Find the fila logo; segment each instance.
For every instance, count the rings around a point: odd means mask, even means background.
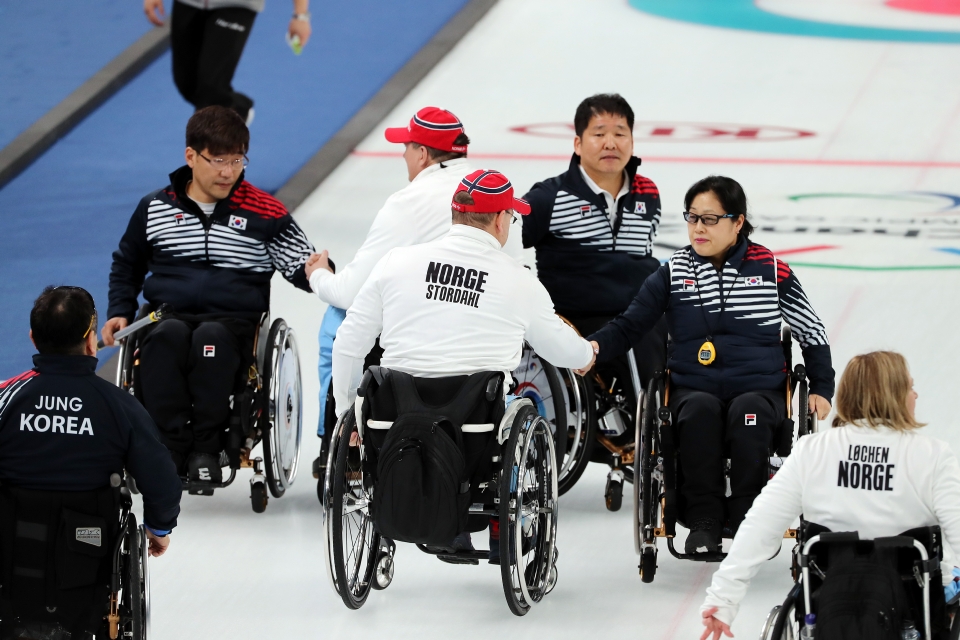
[[[752,277],[747,277],[745,281],[746,286],[763,286],[762,276],[754,276]]]
[[[245,230],[247,226],[247,219],[236,215],[230,217],[228,227],[241,230]]]
[[[756,414],[745,414],[745,426],[756,426],[757,422],[757,418]]]
[[[691,279],[684,279],[682,282],[682,291],[687,292],[692,292],[696,291],[696,284],[695,280]]]
[[[175,223],[178,225],[180,225],[185,221],[183,213],[177,213],[174,215]]]
[[[591,206],[589,205],[582,205],[580,208],[581,216],[585,216],[591,212]]]
[[[635,213],[640,214],[646,214],[646,207],[645,202],[637,202],[635,208]]]
[[[215,345],[205,345],[203,348],[203,357],[215,357]]]

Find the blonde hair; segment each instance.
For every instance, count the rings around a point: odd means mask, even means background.
[[[875,428],[885,426],[901,431],[919,428],[925,425],[916,421],[907,406],[907,396],[912,387],[906,359],[900,353],[888,351],[877,351],[853,357],[846,366],[838,386],[836,400],[836,416],[833,421],[834,428],[851,423]]]

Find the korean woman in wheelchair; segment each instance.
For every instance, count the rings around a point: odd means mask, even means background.
[[[728,635],[739,605],[759,567],[781,547],[783,532],[802,513],[805,521],[821,525],[835,532],[857,531],[861,540],[897,535],[912,528],[939,525],[951,549],[960,549],[960,465],[948,444],[918,432],[923,425],[915,420],[916,395],[904,356],[894,352],[878,351],[854,357],[848,364],[839,383],[833,429],[800,439],[792,454],[756,500],[727,556],[714,576],[701,612],[706,629],[701,640]]]
[[[684,206],[690,245],[679,250],[646,281],[627,310],[588,338],[598,350],[598,363],[618,356],[642,339],[665,313],[671,340],[667,350],[671,385],[668,404],[678,431],[681,475],[680,519],[690,530],[685,547],[687,554],[719,551],[725,524],[728,536],[734,534],[768,477],[769,456],[787,419],[785,358],[781,344],[781,325],[785,320],[799,341],[810,382],[809,406],[822,420],[829,412],[834,386],[834,373],[826,332],[792,270],[768,249],[748,239],[753,229],[747,214],[747,199],[741,186],[731,178],[712,176],[695,183],[686,193]],[[725,462],[730,459],[731,496],[726,497]]]

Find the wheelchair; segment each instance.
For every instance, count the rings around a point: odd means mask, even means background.
[[[614,511],[621,509],[624,481],[633,482],[635,442],[622,442],[634,423],[635,406],[633,398],[640,397],[642,388],[633,349],[627,352],[633,396],[627,396],[614,378],[608,385],[595,371],[582,378],[569,369],[558,368],[539,357],[530,345],[525,345],[520,365],[512,374],[518,384],[515,394],[532,399],[540,414],[554,427],[557,438],[556,448],[562,459],[559,463],[558,491],[562,496],[575,485],[591,461],[605,462],[611,468],[604,493],[607,509]]]
[[[727,555],[721,552],[688,554],[678,552],[674,545],[677,524],[683,524],[680,490],[682,474],[679,464],[679,454],[669,406],[670,384],[669,372],[665,372],[651,380],[640,398],[636,412],[636,438],[638,452],[633,461],[634,490],[633,501],[633,515],[635,550],[640,557],[639,569],[642,582],[649,583],[654,580],[657,567],[657,540],[665,537],[669,552],[676,558],[720,563]],[[770,460],[770,477],[782,466],[782,459],[789,454],[796,439],[818,431],[817,415],[808,410],[809,391],[804,364],[792,365],[792,334],[789,326],[783,326],[781,338],[787,371],[786,394],[787,420],[782,426]],[[797,401],[796,421],[792,415],[792,402],[795,397]],[[787,530],[784,538],[796,538],[796,530]],[[725,470],[729,474],[729,459]],[[723,537],[731,538],[726,530]]]
[[[148,541],[144,527],[138,524],[132,509],[131,492],[118,474],[112,474],[110,488],[88,492],[41,492],[5,487],[0,490],[0,506],[4,514],[1,530],[3,590],[0,599],[2,638],[43,638],[47,640],[78,640],[92,637],[131,640],[145,640],[150,634],[150,587]]]
[[[302,389],[300,365],[296,338],[293,330],[280,318],[271,321],[269,313],[263,313],[253,340],[253,363],[246,372],[239,372],[236,389],[231,399],[232,409],[229,424],[225,426],[224,450],[221,454],[220,465],[230,469],[229,476],[219,483],[181,477],[183,488],[191,495],[212,496],[215,490],[227,487],[233,482],[239,469],[248,467],[254,471],[250,481],[252,510],[257,513],[265,512],[268,501],[268,491],[275,498],[281,498],[294,483],[298,467],[302,430]],[[138,387],[140,350],[136,332],[121,340],[116,385],[143,401]],[[150,317],[151,307],[145,304],[140,307],[137,320]],[[263,457],[251,458],[252,450],[262,441]]]
[[[529,398],[516,398],[505,408],[504,374],[495,372],[439,379],[416,378],[380,367],[371,367],[364,376],[355,405],[341,415],[331,437],[324,492],[325,559],[331,584],[348,609],[360,609],[372,590],[386,589],[394,578],[396,542],[412,542],[422,551],[448,563],[476,565],[490,556],[488,551],[458,550],[449,545],[461,531],[483,532],[492,519],[499,518],[501,582],[509,609],[517,616],[525,615],[553,589],[557,580],[555,541],[558,515],[557,469],[553,431]],[[444,432],[436,438],[457,443],[445,464],[461,456],[464,473],[457,478],[459,492],[436,511],[455,512],[458,524],[445,526],[442,532],[421,527],[417,533],[398,534],[397,513],[434,511],[424,505],[432,496],[426,495],[411,509],[388,506],[388,496],[396,494],[396,487],[379,482],[380,477],[392,472],[395,448],[402,443],[399,455],[431,456],[422,441],[407,435],[413,419],[426,420],[424,430]],[[400,411],[398,398],[415,396],[419,411]],[[392,430],[404,429],[391,438]]]
[[[899,575],[905,588],[909,611],[903,618],[912,619],[924,640],[955,640],[960,637],[960,620],[956,615],[960,605],[945,603],[940,576],[940,559],[942,555],[942,534],[939,526],[915,528],[896,536],[872,539],[860,539],[858,532],[832,532],[822,526],[801,520],[791,570],[795,583],[782,604],[773,607],[761,629],[760,640],[794,640],[799,638],[805,614],[819,612],[821,588],[833,562],[834,566],[848,559],[866,557],[890,567]]]

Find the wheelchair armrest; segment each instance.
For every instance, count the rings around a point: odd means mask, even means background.
[[[890,536],[888,537],[875,538],[874,543],[875,548],[914,548],[914,538],[906,536]]]
[[[834,543],[857,542],[860,540],[858,532],[854,531],[852,532],[827,532],[819,534],[820,542],[827,543]],[[909,545],[912,546],[912,540]]]

